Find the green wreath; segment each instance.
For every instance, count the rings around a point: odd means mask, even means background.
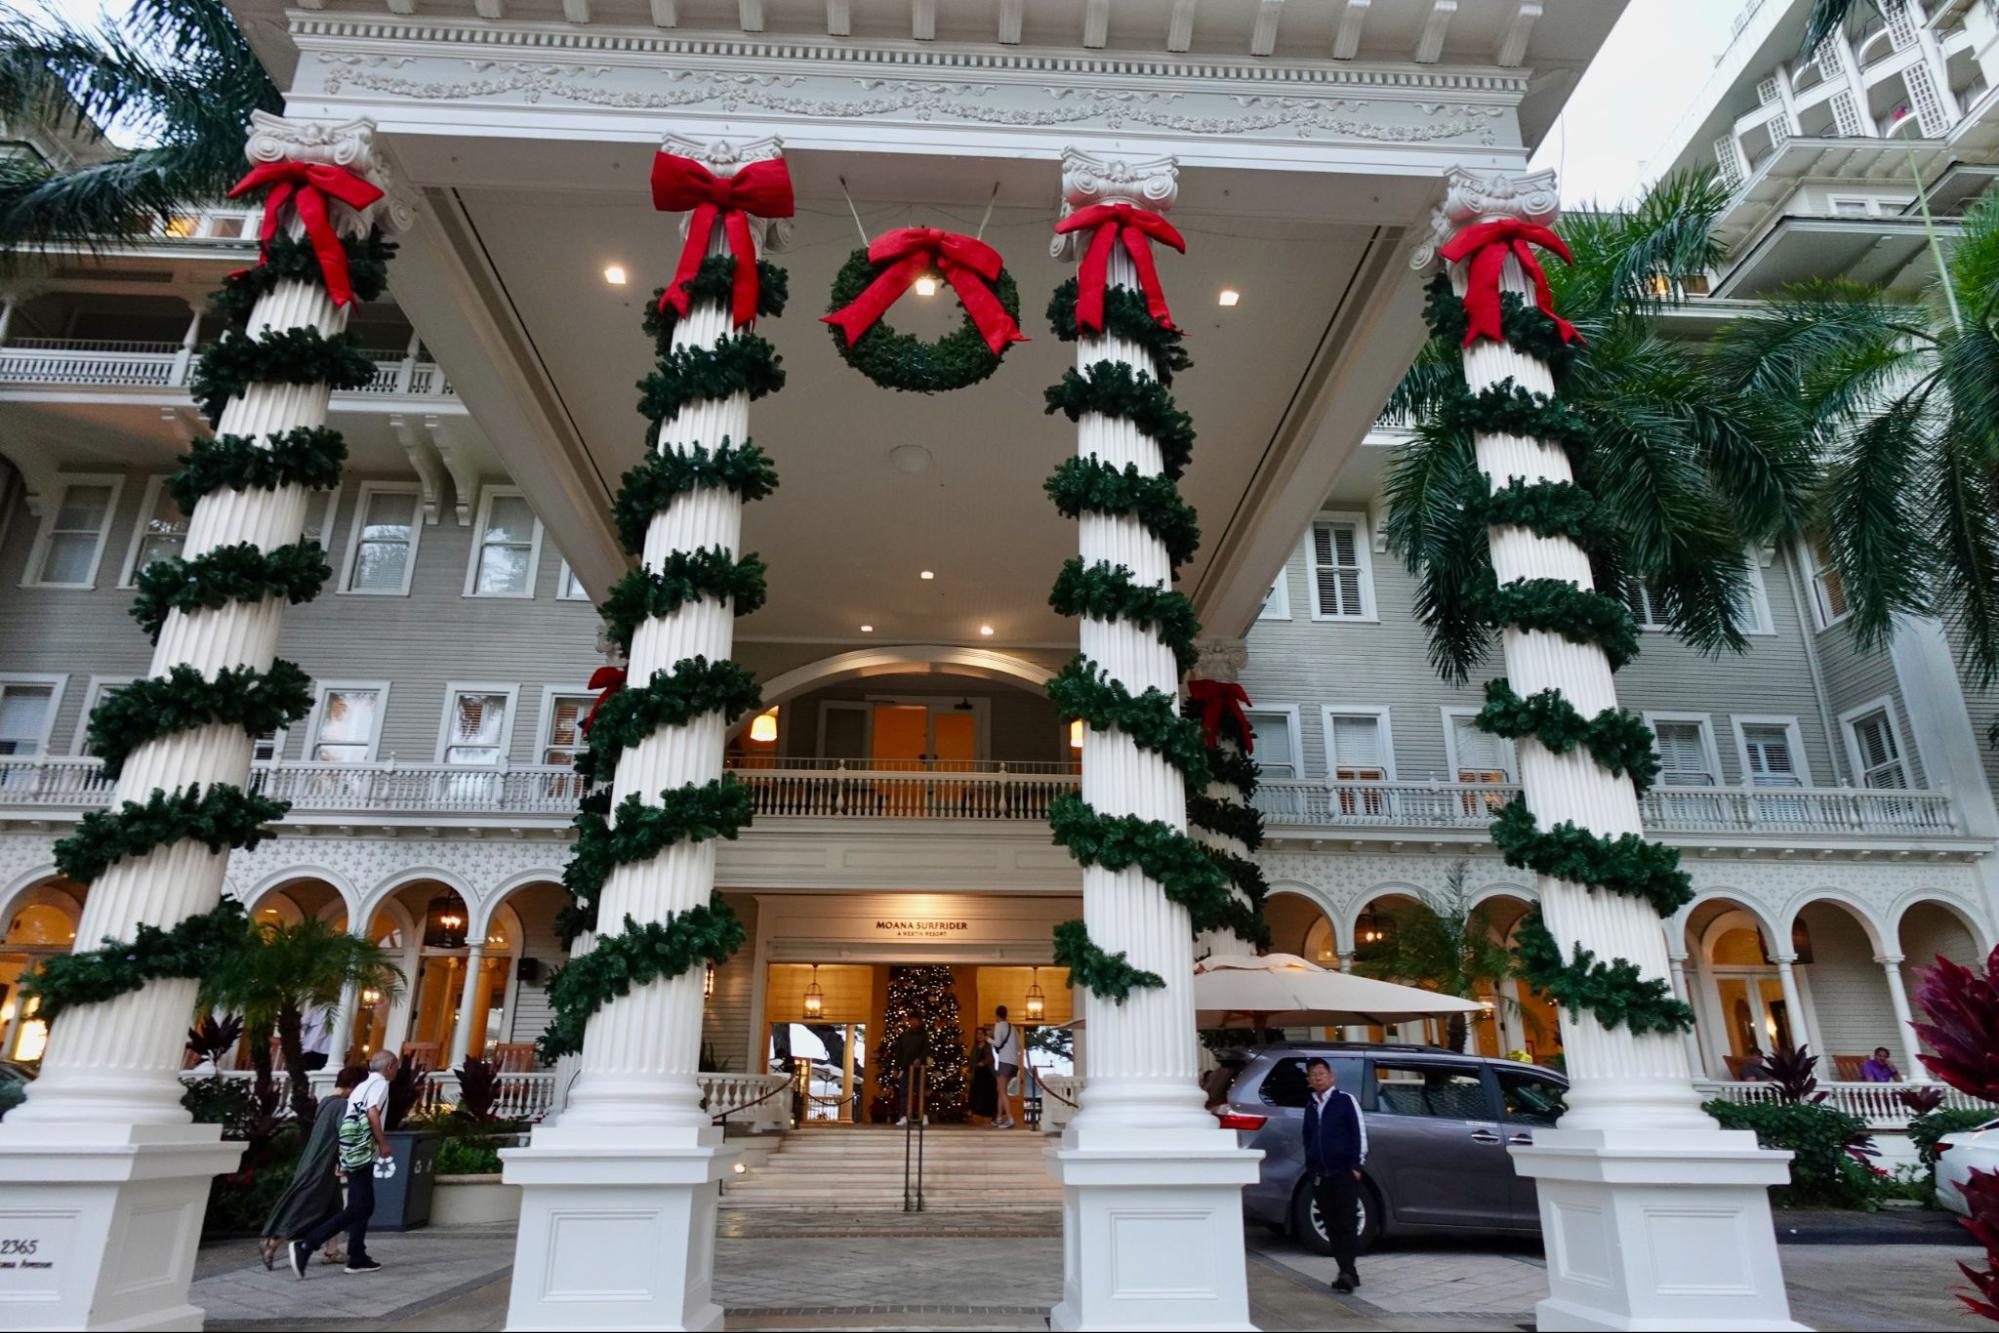
[[[850,345],[839,328],[828,325],[837,352],[846,363],[881,388],[929,394],[963,389],[984,381],[996,371],[1003,357],[993,353],[968,312],[962,314],[961,327],[933,343],[895,330],[885,319],[877,321]],[[853,251],[833,281],[828,314],[845,309],[882,273],[900,260],[874,263],[864,248]],[[1003,267],[991,288],[1008,315],[1018,325],[1020,309],[1018,288],[1011,274]]]

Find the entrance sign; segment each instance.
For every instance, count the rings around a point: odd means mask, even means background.
[[[970,929],[970,923],[964,919],[887,918],[875,920],[874,927],[876,933],[900,939],[946,939],[963,937]]]

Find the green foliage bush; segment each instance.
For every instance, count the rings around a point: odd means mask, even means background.
[[[9,1111],[23,1102],[26,1094],[26,1083],[10,1079],[5,1081],[0,1081],[0,1118],[4,1118]]]
[[[501,1171],[499,1152],[505,1141],[498,1137],[450,1137],[440,1144],[435,1165],[435,1171],[438,1176],[460,1175],[495,1174]]]
[[[1909,1125],[1908,1134],[1919,1154],[1920,1160],[1933,1172],[1939,1157],[1939,1141],[1946,1135],[1974,1130],[1995,1119],[1989,1108],[1941,1108],[1913,1118]]]
[[[1772,1201],[1780,1205],[1873,1208],[1881,1192],[1882,1173],[1847,1150],[1872,1146],[1863,1120],[1823,1103],[1767,1103],[1739,1104],[1717,1099],[1703,1106],[1725,1129],[1746,1129],[1755,1132],[1760,1146],[1791,1151],[1789,1186],[1772,1188]]]

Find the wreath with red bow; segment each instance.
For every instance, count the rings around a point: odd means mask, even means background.
[[[928,228],[905,228],[888,232],[851,254],[834,280],[828,314],[821,321],[829,325],[836,349],[847,364],[881,387],[920,393],[947,392],[975,385],[994,374],[1008,345],[1027,340],[1018,327],[1019,293],[996,250],[975,238]],[[925,275],[948,283],[963,307],[962,326],[932,343],[895,330],[882,315]]]

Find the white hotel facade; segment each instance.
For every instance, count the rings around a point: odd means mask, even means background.
[[[783,485],[746,515],[741,540],[770,566],[770,601],[734,637],[768,712],[731,729],[725,762],[754,793],[756,823],[713,855],[713,882],[748,928],[748,943],[709,975],[651,987],[663,1057],[632,1049],[618,1078],[693,1079],[692,1014],[710,1101],[758,1096],[773,1024],[803,1020],[805,986],[823,982],[822,1021],[874,1025],[889,964],[948,962],[980,1014],[1042,988],[1050,1022],[1089,1016],[1082,1110],[1051,1157],[1071,1234],[1061,1327],[1247,1327],[1235,1191],[1255,1164],[1174,1101],[1194,1053],[1146,1036],[1191,1023],[1184,984],[1127,1013],[1064,989],[1049,933],[1109,890],[1049,842],[1048,802],[1122,763],[1093,732],[1077,748],[1042,689],[1079,643],[1044,591],[1078,538],[1040,494],[1073,434],[1039,399],[1069,357],[1039,312],[1069,268],[1048,245],[1059,209],[1121,198],[1170,212],[1189,244],[1159,268],[1196,365],[1174,385],[1201,438],[1183,485],[1206,539],[1179,579],[1207,627],[1196,677],[1240,681],[1253,701],[1274,946],[1339,966],[1457,863],[1507,932],[1544,890],[1493,853],[1484,825],[1535,762],[1469,728],[1483,680],[1452,690],[1429,671],[1410,578],[1382,544],[1381,476],[1398,431],[1374,417],[1423,336],[1418,250],[1452,169],[1516,178],[1622,6],[1614,0],[1088,0],[1087,4],[680,0],[238,3],[234,9],[290,98],[272,153],[345,152],[389,191],[377,217],[398,245],[388,296],[349,315],[379,374],[325,406],[351,451],[344,482],[306,510],[336,575],[316,602],[284,609],[276,650],[314,677],[313,713],[254,745],[255,782],[293,807],[272,838],[228,857],[223,888],[261,918],[324,917],[398,949],[411,985],[401,998],[348,996],[338,1024],[354,1049],[396,1048],[441,1068],[478,1053],[504,1061],[516,1105],[546,1106],[559,1079],[525,1049],[545,1026],[577,782],[568,768],[605,654],[592,601],[626,570],[608,504],[645,445],[631,387],[651,361],[639,314],[681,247],[645,187],[661,139],[726,173],[743,147],[777,137],[800,203],[763,241],[790,274],[791,312],[765,324],[791,379],[750,413]],[[1626,1327],[1646,1317],[1787,1328],[1762,1187],[1781,1167],[1682,1113],[1693,1095],[1749,1095],[1734,1077],[1750,1048],[1807,1043],[1828,1062],[1886,1046],[1913,1070],[1912,974],[1937,954],[1971,962],[1999,941],[1999,759],[1983,739],[1999,703],[1965,685],[1940,627],[1910,622],[1883,653],[1853,645],[1836,585],[1804,549],[1760,550],[1750,651],[1710,660],[1653,631],[1617,691],[1658,733],[1665,776],[1639,808],[1646,833],[1679,848],[1698,897],[1646,945],[1700,1020],[1687,1039],[1589,1040],[1511,981],[1474,1037],[1483,1052],[1560,1056],[1598,1107],[1515,1161],[1540,1179],[1552,1279],[1542,1327]],[[256,212],[219,209],[146,244],[44,260],[0,286],[0,1057],[35,1058],[49,1037],[16,993],[24,969],[133,918],[55,873],[52,843],[114,794],[85,748],[84,720],[102,692],[157,669],[127,613],[135,569],[199,540],[162,485],[202,421],[187,392],[193,356],[217,334],[205,294],[256,256]],[[1795,65],[1803,2],[1755,4],[1682,133],[1681,160],[1716,160],[1736,189],[1729,264],[1682,319],[1693,333],[1807,273],[1922,277],[1910,155],[1945,214],[1985,186],[1999,33],[1987,3],[1917,3]],[[198,1327],[185,1293],[207,1178],[229,1160],[199,1128],[133,1110],[178,1069],[179,1045],[102,1047],[108,1090],[70,1124],[10,1116],[0,1129],[0,1228],[36,1227],[64,1257],[48,1281],[0,1277],[5,1322],[26,1327]],[[596,1111],[565,1141],[566,1116],[508,1167],[527,1192],[512,1327],[701,1327],[722,1142],[707,1128]],[[886,393],[842,365],[813,321],[856,236],[865,229],[981,226],[1019,282],[1026,343],[983,386],[930,398]],[[1836,1082],[1836,1096],[1886,1126],[1896,1109]],[[909,297],[895,317],[933,336],[949,324]],[[607,1292],[612,1270],[650,1274],[639,1291]],[[1481,215],[1460,179],[1454,225]],[[610,1056],[586,1046],[582,1088]]]

